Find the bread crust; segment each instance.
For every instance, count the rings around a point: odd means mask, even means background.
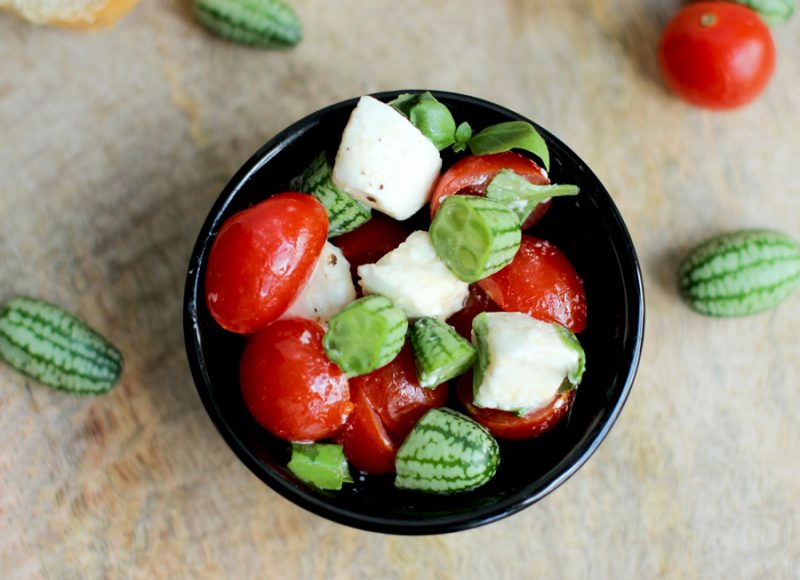
[[[107,0],[94,9],[78,14],[71,13],[66,16],[52,15],[36,15],[16,9],[13,2],[9,5],[0,0],[0,7],[33,22],[67,28],[80,29],[95,29],[113,26],[133,8],[141,0]]]

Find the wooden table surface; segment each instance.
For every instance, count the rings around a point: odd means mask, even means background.
[[[306,40],[289,53],[249,50],[212,38],[196,25],[182,2],[146,0],[112,32],[85,34],[33,27],[9,16],[0,16],[0,250],[0,302],[20,293],[38,295],[76,312],[117,343],[128,360],[122,383],[106,397],[79,398],[52,391],[0,367],[0,577],[49,577],[504,578],[790,578],[800,570],[800,351],[800,292],[772,312],[745,319],[713,320],[692,313],[676,295],[674,271],[686,249],[715,232],[766,225],[800,237],[800,92],[800,17],[774,30],[779,60],[775,76],[761,100],[743,110],[722,114],[693,109],[668,95],[659,79],[654,50],[660,29],[682,2],[669,0],[471,1],[292,1],[305,24]],[[647,294],[647,331],[639,376],[624,411],[609,437],[583,469],[547,499],[504,521],[472,531],[436,537],[395,537],[351,530],[305,512],[269,490],[241,464],[216,432],[196,394],[183,350],[181,298],[188,258],[202,220],[229,177],[264,141],[298,118],[334,101],[380,90],[411,87],[453,90],[493,100],[538,121],[576,150],[608,186],[629,226],[641,259]]]

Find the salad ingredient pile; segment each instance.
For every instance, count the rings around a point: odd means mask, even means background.
[[[521,149],[549,164],[547,146],[532,124],[517,122],[489,126],[474,134],[468,123],[457,124],[449,110],[430,93],[403,95],[388,105],[372,97],[361,97],[344,130],[332,168],[325,152],[311,152],[307,169],[291,183],[297,191],[278,193],[226,220],[211,247],[205,281],[206,303],[214,319],[227,331],[249,335],[239,366],[242,397],[253,418],[271,434],[294,444],[288,467],[298,478],[322,489],[339,489],[350,480],[347,465],[370,475],[395,474],[397,488],[434,493],[464,492],[488,482],[496,472],[502,455],[498,439],[526,439],[548,432],[567,417],[587,361],[575,333],[586,327],[586,300],[581,279],[567,259],[552,243],[523,233],[547,212],[554,198],[579,194],[576,186],[551,184],[545,171],[532,159],[510,149]],[[472,150],[441,174],[441,149]],[[432,217],[429,230],[419,229],[420,216]],[[449,382],[458,382],[457,397],[450,398]]]

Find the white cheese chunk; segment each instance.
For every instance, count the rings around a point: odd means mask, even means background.
[[[282,314],[281,318],[298,317],[312,320],[322,323],[328,320],[356,298],[356,293],[351,274],[349,263],[339,248],[326,241],[310,277],[303,288],[288,309]]]
[[[383,256],[377,263],[358,266],[359,283],[366,293],[384,295],[405,311],[409,318],[432,317],[444,320],[462,308],[469,292],[469,285],[456,277],[439,257],[432,246],[427,231],[415,231],[394,250]]]
[[[410,121],[390,106],[366,95],[360,99],[344,130],[332,173],[333,182],[356,199],[398,220],[404,220],[412,216],[428,202],[431,190],[441,168],[441,158],[437,149]]]
[[[475,393],[474,403],[480,407],[516,412],[538,409],[548,404],[557,393],[565,378],[576,372],[581,364],[582,353],[579,348],[570,344],[553,324],[541,321],[521,313],[503,312],[481,314],[486,318],[486,325],[481,333],[484,340],[477,340],[479,350],[486,349],[488,357],[482,380]],[[473,328],[473,341],[475,337],[476,324]]]

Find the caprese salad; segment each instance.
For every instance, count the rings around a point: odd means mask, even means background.
[[[242,399],[256,421],[271,434],[293,444],[289,469],[303,480],[322,489],[338,489],[351,480],[350,468],[372,475],[394,474],[397,488],[447,494],[476,488],[493,478],[501,457],[497,439],[522,440],[546,433],[567,416],[585,368],[585,354],[576,336],[586,327],[586,301],[581,278],[558,247],[527,232],[559,196],[579,194],[576,186],[550,184],[546,170],[550,160],[545,142],[530,123],[512,122],[489,126],[475,135],[466,121],[457,126],[450,111],[430,93],[406,94],[387,104],[367,95],[358,101],[343,132],[333,165],[327,152],[310,152],[308,168],[292,182],[291,191],[278,193],[226,220],[210,249],[205,281],[206,304],[217,323],[230,332],[249,335],[239,364]],[[429,205],[431,220],[428,229],[411,228],[409,219]],[[449,147],[464,156],[443,172],[440,151]]]

